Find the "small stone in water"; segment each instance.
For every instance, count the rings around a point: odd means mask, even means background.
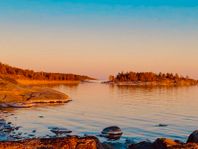
[[[67,129],[67,128],[51,127],[53,128],[49,128],[51,132],[55,133],[57,135],[62,134],[71,133],[72,131]]]
[[[5,125],[3,129],[4,132],[10,132],[14,130],[14,128],[9,125]]]
[[[165,124],[158,124],[157,127],[167,127],[169,125]]]
[[[36,133],[36,130],[33,130],[32,133]]]
[[[22,126],[19,126],[15,127],[15,130],[19,130],[21,127]]]
[[[18,135],[22,135],[22,132],[19,132]]]
[[[39,116],[39,118],[44,118],[44,116]]]

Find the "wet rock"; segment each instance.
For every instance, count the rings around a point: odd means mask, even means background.
[[[188,138],[187,143],[198,143],[198,130],[195,130],[193,133],[192,132]]]
[[[119,127],[117,126],[111,126],[109,127],[108,127],[102,130],[101,135],[102,133],[102,136],[107,138],[110,139],[117,140],[121,138],[119,137],[121,137],[123,133]]]
[[[9,149],[14,148],[18,148],[23,149],[27,148],[31,149],[35,148],[56,149],[94,149],[105,149],[103,146],[96,137],[84,137],[80,138],[75,136],[71,137],[59,138],[54,138],[36,139],[29,139],[21,141],[14,141],[0,142],[0,148]]]
[[[178,143],[173,140],[165,138],[158,138],[153,144],[154,148],[159,149],[167,149],[174,146],[178,145]]]
[[[131,149],[198,149],[198,144],[196,143],[179,143],[170,139],[163,138],[159,138],[154,142],[153,143],[147,142],[142,142],[135,144],[130,145],[128,148]]]
[[[102,144],[104,148],[105,149],[113,149],[115,148],[111,145],[107,143],[102,143]]]
[[[0,119],[0,126],[7,124],[6,123],[4,119]]]
[[[15,127],[11,125],[13,123],[9,122],[7,123],[4,119],[0,119],[0,140],[15,140],[19,138],[17,133],[16,130],[17,127]]]
[[[136,143],[138,144],[133,144],[129,145],[128,149],[154,149],[153,144],[150,142],[142,141],[144,142]]]
[[[4,124],[3,132],[5,132],[9,133],[13,131],[14,129],[15,128],[7,124],[5,126]]]
[[[186,144],[180,144],[167,148],[170,149],[198,149],[198,144],[194,143],[188,143]]]
[[[61,135],[71,133],[72,131],[66,128],[54,127],[49,127],[50,131],[56,134],[57,135]]]
[[[14,130],[18,130],[23,127],[19,126],[18,126],[14,128],[16,129]]]
[[[175,140],[176,143],[180,144],[184,144],[185,143],[180,140]]]
[[[34,137],[36,135],[32,134],[27,135],[30,137]]]
[[[126,149],[127,147],[128,146],[124,143],[117,141],[110,141],[106,142],[103,142],[103,146],[107,148],[104,149],[108,148],[106,149]]]
[[[33,130],[32,133],[36,133],[36,130]]]

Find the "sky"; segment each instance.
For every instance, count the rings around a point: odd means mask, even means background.
[[[0,61],[13,66],[20,67],[37,71],[72,73],[87,75],[101,79],[106,79],[111,74],[115,75],[117,72],[136,71],[169,72],[178,73],[184,75],[188,75],[198,80],[198,1],[197,0],[0,0]]]

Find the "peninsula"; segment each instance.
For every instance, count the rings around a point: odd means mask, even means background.
[[[45,103],[46,104],[56,104],[65,103],[69,101],[70,101],[67,95],[58,91],[56,91],[50,88],[46,87],[39,86],[39,85],[44,84],[52,84],[59,83],[64,84],[64,83],[68,84],[79,83],[82,81],[94,79],[88,76],[84,76],[73,74],[52,73],[44,72],[35,72],[32,70],[26,70],[19,68],[14,67],[1,63],[0,64],[0,108],[6,108],[10,107],[17,108],[24,108],[31,107],[36,105]]]
[[[88,76],[82,75],[73,74],[69,73],[58,73],[46,72],[40,71],[42,72],[36,72],[32,70],[27,69],[23,69],[15,67],[10,66],[6,64],[4,64],[0,62],[0,76],[8,77],[16,80],[18,83],[26,85],[30,85],[49,84],[60,84],[58,83],[65,84],[74,84],[82,82],[80,81],[91,80],[95,80],[95,79]]]

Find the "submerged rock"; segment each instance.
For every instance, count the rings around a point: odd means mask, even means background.
[[[15,140],[20,138],[18,137],[20,136],[16,135],[16,130],[17,132],[18,128],[11,125],[11,122],[9,122],[7,123],[4,119],[0,119],[0,140]]]
[[[66,128],[54,127],[49,127],[50,131],[56,134],[57,135],[61,135],[65,134],[72,133],[72,131]]]
[[[164,138],[158,138],[157,140],[152,143],[148,142],[142,142],[135,144],[130,145],[128,148],[131,149],[198,149],[198,144],[194,143],[181,143],[170,139]]]
[[[167,124],[160,124],[156,125],[156,127],[167,127],[169,125]]]
[[[102,130],[102,132],[101,132],[103,137],[105,137],[109,139],[117,140],[121,138],[119,137],[121,137],[123,133],[119,127],[117,126],[111,126],[109,127],[108,127]]]

